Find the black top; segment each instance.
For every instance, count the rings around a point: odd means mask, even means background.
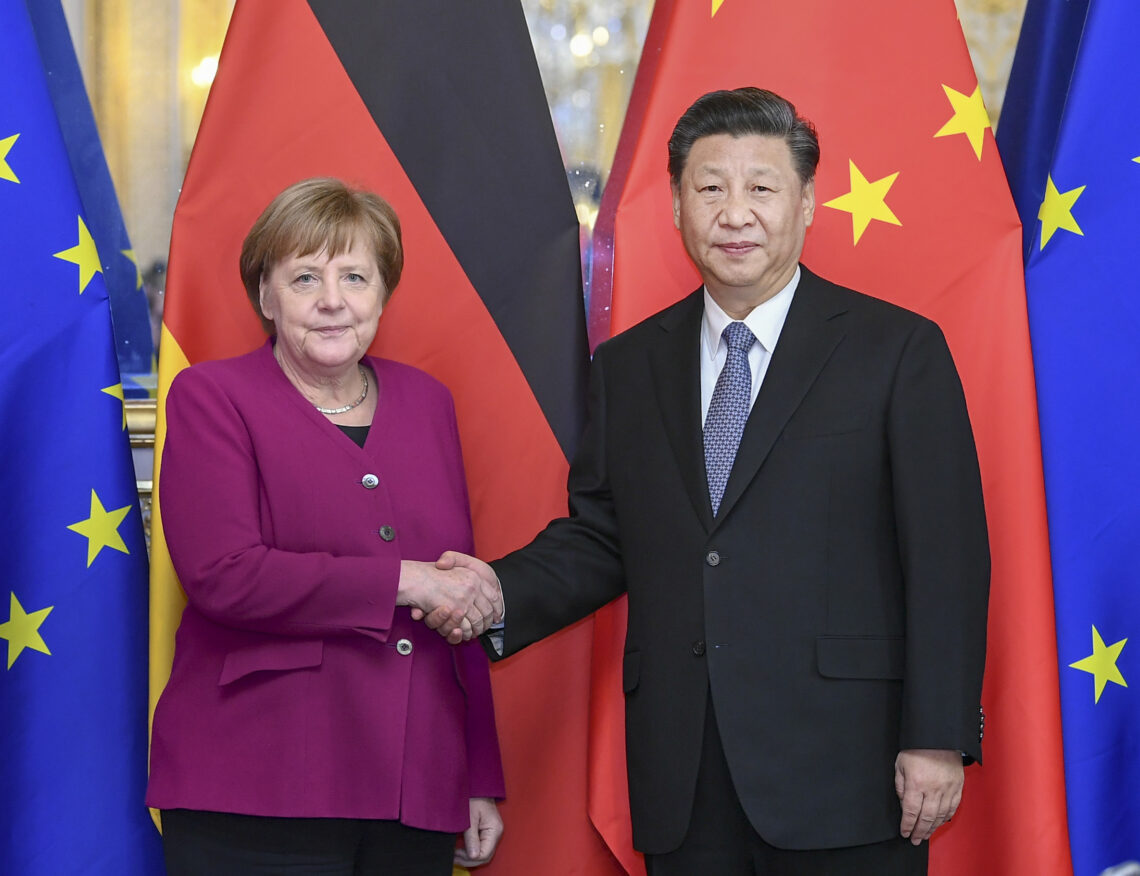
[[[339,429],[359,446],[363,449],[370,427],[369,425],[344,425],[336,424]]]

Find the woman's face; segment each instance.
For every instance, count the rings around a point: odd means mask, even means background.
[[[354,367],[374,339],[383,305],[384,287],[373,253],[357,239],[348,250],[331,259],[323,249],[320,253],[293,256],[280,260],[262,278],[260,286],[260,304],[263,314],[275,322],[278,354],[293,367],[315,376],[338,376]]]

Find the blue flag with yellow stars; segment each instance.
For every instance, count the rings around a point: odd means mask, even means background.
[[[1080,41],[1055,142],[1038,144],[1051,152],[1040,198],[1023,220],[1033,233],[1025,274],[1037,382],[1055,595],[1069,829],[1075,876],[1094,876],[1110,866],[1140,857],[1140,428],[1140,54],[1135,43],[1140,32],[1140,4],[1132,0],[1091,0]]]
[[[64,143],[79,193],[86,224],[99,253],[104,282],[109,292],[118,363],[125,378],[126,397],[148,397],[155,352],[148,304],[143,287],[142,272],[128,236],[110,174],[99,139],[93,114],[60,0],[37,0],[26,4],[31,21],[55,114],[60,120]],[[128,377],[139,376],[141,385]]]
[[[8,0],[0,5],[0,252],[4,268],[0,345],[0,871],[21,876],[100,874],[119,876],[162,872],[159,838],[143,802],[146,774],[146,557],[103,270],[74,179],[25,2]]]
[[[1032,251],[1036,213],[1044,195],[1045,184],[1080,40],[1090,0],[1028,0],[996,134],[997,144],[1006,169],[1012,195],[1023,222],[1025,255]]]

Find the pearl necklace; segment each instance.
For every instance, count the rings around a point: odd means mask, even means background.
[[[368,380],[363,366],[358,363],[358,368],[363,384],[363,388],[361,393],[357,399],[343,406],[336,408],[324,408],[318,405],[314,405],[315,409],[319,412],[326,415],[335,415],[347,412],[357,407],[363,403],[368,393]]]

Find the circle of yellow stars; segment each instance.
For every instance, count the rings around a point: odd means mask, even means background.
[[[78,217],[78,237],[76,245],[54,254],[56,258],[76,264],[79,268],[79,291],[81,295],[96,273],[103,273],[103,268],[93,238],[81,217]],[[0,179],[19,184],[20,180],[8,162],[7,157],[21,134],[17,133],[0,140]],[[124,249],[119,252],[134,265],[136,277],[136,289],[142,289],[142,274],[134,249]]]
[[[118,529],[130,511],[131,505],[109,510],[105,508],[96,491],[92,488],[89,517],[66,527],[87,538],[87,567],[89,568],[105,547],[127,554],[129,550]],[[15,661],[26,648],[46,654],[52,654],[38,630],[54,607],[50,606],[31,612],[25,610],[14,593],[10,591],[10,604],[9,619],[0,625],[0,638],[8,641],[7,668],[11,669]]]
[[[128,554],[130,550],[117,530],[130,511],[130,506],[107,510],[93,488],[91,495],[89,517],[66,527],[87,538],[87,568],[91,565],[105,547]],[[31,649],[51,656],[39,629],[55,606],[27,612],[14,592],[10,592],[9,619],[0,624],[0,638],[7,641],[7,669],[11,668],[24,650]],[[96,273],[103,271],[94,241],[82,218],[77,216],[77,245],[53,254],[56,258],[76,264],[79,269],[79,295],[84,292]],[[19,133],[0,139],[0,180],[19,184],[20,180],[8,162],[8,155],[20,137]],[[127,427],[123,389],[120,382],[100,390],[123,404],[122,428]],[[123,250],[122,254],[135,264],[137,286],[141,286],[141,277],[133,250]]]

